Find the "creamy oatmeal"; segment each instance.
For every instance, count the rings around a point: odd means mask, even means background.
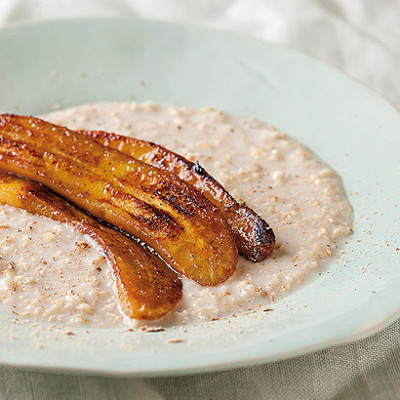
[[[61,223],[8,206],[0,206],[0,243],[1,247],[0,262],[0,301],[11,308],[13,315],[71,324],[92,322],[98,325],[110,325],[122,320],[114,296],[115,291],[111,270],[106,262],[101,248],[87,235],[77,233],[71,225]]]
[[[215,319],[230,313],[239,313],[271,303],[296,285],[304,283],[312,271],[317,271],[328,257],[334,253],[339,239],[350,232],[352,220],[351,207],[346,198],[339,177],[325,164],[314,157],[301,144],[262,122],[253,119],[233,116],[208,108],[197,110],[186,107],[176,107],[147,103],[107,103],[91,104],[54,112],[45,116],[48,121],[75,129],[99,129],[153,141],[181,154],[193,162],[197,160],[240,202],[245,202],[265,219],[273,227],[277,240],[277,245],[272,257],[256,264],[239,256],[236,275],[217,287],[203,287],[187,279],[183,279],[183,298],[172,315],[164,319],[169,323],[200,319]],[[110,269],[99,248],[88,237],[75,233],[72,227],[2,205],[0,209],[0,235],[1,249],[0,272],[0,300],[18,315],[46,320],[73,323],[85,322],[100,325],[119,324],[122,320],[117,303]]]

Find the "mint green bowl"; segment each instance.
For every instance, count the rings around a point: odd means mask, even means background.
[[[64,107],[89,102],[120,100],[151,100],[199,107],[209,105],[225,111],[265,120],[303,142],[341,175],[354,210],[355,225],[352,237],[342,247],[347,264],[335,264],[336,258],[326,265],[322,274],[275,304],[275,310],[266,317],[244,316],[231,320],[192,325],[157,333],[127,332],[120,328],[100,329],[73,328],[74,335],[66,335],[65,327],[11,320],[6,310],[0,311],[0,361],[3,365],[91,374],[141,376],[182,374],[236,367],[282,359],[363,338],[384,328],[400,316],[399,214],[400,188],[400,117],[390,104],[329,66],[289,49],[231,34],[149,21],[93,19],[43,22],[0,30],[0,111],[35,115],[51,111],[56,103]],[[171,344],[168,340],[181,337],[183,342]]]

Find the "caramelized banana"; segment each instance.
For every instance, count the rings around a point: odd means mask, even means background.
[[[91,137],[106,146],[111,147],[148,164],[168,171],[192,185],[198,190],[203,193],[208,200],[218,207],[224,217],[228,222],[235,236],[239,252],[243,256],[255,262],[262,260],[271,254],[275,244],[275,237],[273,231],[265,221],[251,209],[244,204],[240,205],[224,188],[220,183],[211,177],[199,163],[194,164],[183,157],[159,145],[142,140],[101,131],[78,131],[86,136]]]
[[[148,165],[111,148],[106,147],[92,139],[71,130],[45,122],[37,118],[3,114],[0,118],[0,168],[41,183],[70,200],[96,217],[101,219],[142,240],[151,246],[177,271],[203,285],[215,285],[226,280],[235,272],[237,260],[237,246],[229,226],[217,208],[195,189],[170,173]]]
[[[112,267],[114,277],[117,286],[120,303],[126,315],[131,318],[145,320],[159,319],[171,311],[182,297],[182,284],[176,273],[169,268],[155,255],[119,231],[104,226],[74,206],[69,202],[53,193],[41,185],[0,171],[0,204],[6,204],[61,222],[71,224],[79,232],[87,234],[101,246]]]

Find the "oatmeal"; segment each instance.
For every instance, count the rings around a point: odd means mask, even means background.
[[[244,312],[251,308],[264,307],[297,285],[304,283],[312,271],[316,271],[335,252],[339,239],[351,231],[352,212],[341,185],[339,177],[325,164],[312,155],[301,144],[264,123],[248,118],[232,116],[210,108],[196,110],[186,107],[175,107],[148,102],[144,103],[107,103],[91,104],[54,112],[45,116],[48,121],[75,129],[105,130],[158,143],[184,156],[193,162],[197,161],[240,202],[244,201],[267,221],[274,230],[278,242],[272,256],[256,264],[239,256],[236,275],[216,287],[203,287],[183,277],[183,296],[174,313],[164,319],[170,323],[201,319],[215,319],[227,314]],[[99,248],[87,238],[74,232],[73,228],[38,216],[33,216],[10,207],[1,207],[0,234],[2,249],[0,264],[0,300],[18,315],[40,319],[62,321],[69,323],[83,322],[107,325],[121,323],[122,317],[119,312],[111,272]],[[52,254],[58,255],[53,261]]]
[[[15,316],[32,318],[70,324],[83,323],[93,323],[100,326],[118,323],[122,318],[114,297],[115,290],[111,270],[103,255],[102,250],[90,237],[76,232],[72,226],[61,223],[8,206],[0,206],[0,243],[1,247],[0,262],[0,301],[11,310]]]

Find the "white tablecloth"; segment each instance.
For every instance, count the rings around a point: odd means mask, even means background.
[[[290,46],[334,65],[352,77],[365,83],[400,108],[400,0],[394,0],[153,0],[0,0],[0,26],[10,22],[60,18],[91,17],[133,17],[186,23],[246,33],[257,38]]]
[[[290,46],[334,65],[352,77],[364,83],[387,99],[400,109],[400,0],[173,0],[0,0],[0,27],[8,23],[46,19],[86,17],[126,17],[153,19],[186,23],[246,33],[257,38]],[[360,342],[325,350],[295,359],[231,371],[174,378],[138,379],[111,379],[49,374],[4,368],[0,368],[0,399],[119,399],[338,399],[400,399],[400,323],[396,322],[382,333]]]

